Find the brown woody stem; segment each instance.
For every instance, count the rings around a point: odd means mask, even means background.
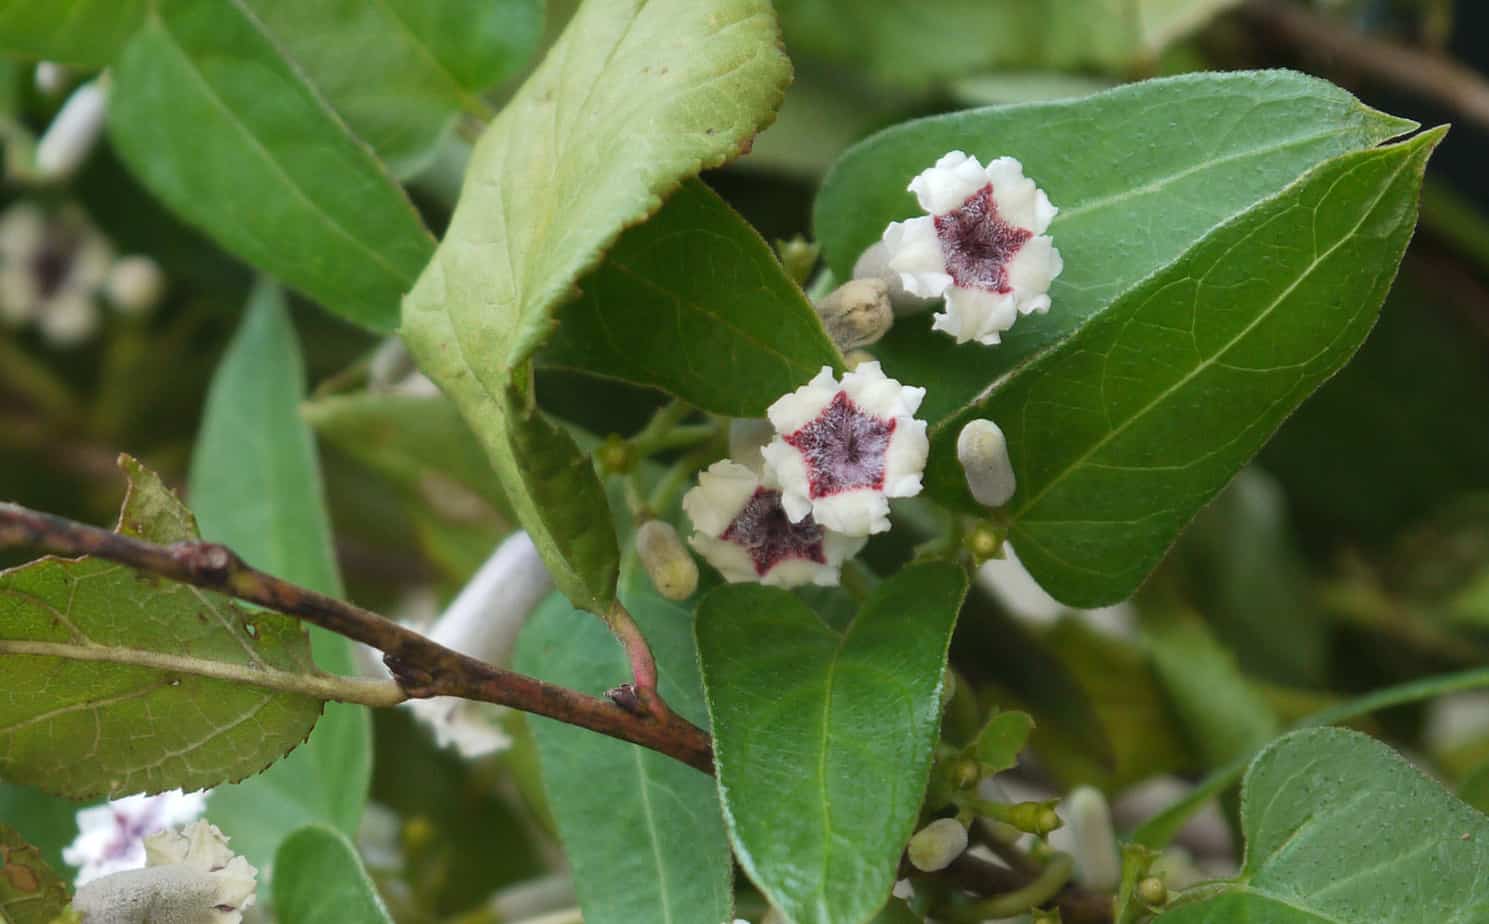
[[[714,770],[709,735],[668,709],[655,694],[656,671],[647,651],[637,674],[638,684],[649,683],[640,696],[646,709],[635,709],[493,666],[445,647],[400,624],[352,604],[289,583],[251,567],[225,546],[201,541],[162,546],[12,504],[0,503],[0,547],[26,546],[65,556],[90,555],[276,610],[377,648],[407,696],[418,698],[446,695],[498,704],[558,720],[652,749],[709,774]],[[634,668],[639,655],[627,644]]]

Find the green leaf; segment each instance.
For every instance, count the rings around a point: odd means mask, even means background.
[[[314,443],[298,411],[306,386],[299,344],[279,288],[262,279],[250,300],[245,317],[212,381],[190,473],[189,492],[206,538],[228,545],[249,564],[290,582],[337,597],[342,593]],[[265,869],[282,838],[308,821],[324,821],[350,835],[356,832],[367,798],[371,773],[371,720],[365,706],[330,702],[311,740],[255,779],[213,790],[209,806],[213,821],[234,839],[234,849]],[[333,674],[357,674],[349,640],[323,629],[309,628],[316,664]]]
[[[58,875],[42,858],[39,851],[12,828],[0,822],[0,921],[4,924],[48,924],[68,906],[70,899],[66,885]]]
[[[779,260],[755,230],[700,181],[688,181],[653,218],[622,236],[599,269],[583,280],[581,298],[562,309],[558,331],[542,358],[544,362],[658,387],[708,411],[739,417],[761,417],[770,404],[806,381],[824,366],[841,367],[842,360],[801,289],[785,275]]]
[[[1073,334],[1002,379],[989,396],[936,428],[927,476],[930,493],[975,510],[952,445],[962,425],[976,416],[992,417],[1010,434],[1010,453],[1020,489],[1008,509],[1012,537],[1028,570],[1052,595],[1073,606],[1098,606],[1119,601],[1134,591],[1188,522],[1255,453],[1291,410],[1346,361],[1369,331],[1414,226],[1417,194],[1426,160],[1443,133],[1440,129],[1399,145],[1342,156],[1215,232],[1171,265],[1143,282]]]
[[[0,573],[0,657],[10,693],[0,703],[0,776],[75,799],[215,786],[260,771],[308,736],[321,712],[321,700],[300,691],[315,679],[307,637],[294,620],[273,613],[248,612],[220,596],[191,586],[160,580],[100,559],[44,559]],[[117,531],[161,544],[197,539],[193,518],[157,477],[126,456],[120,461],[131,481]]]
[[[849,151],[828,175],[814,207],[814,225],[830,268],[846,279],[862,251],[879,240],[888,223],[920,214],[905,185],[947,151],[961,148],[985,160],[1002,155],[1016,156],[1061,210],[1049,230],[1066,264],[1052,289],[1053,307],[1048,314],[1023,317],[996,348],[955,344],[948,336],[930,330],[928,319],[902,319],[875,349],[889,372],[906,382],[932,384],[921,413],[935,425],[978,398],[1001,378],[1065,340],[1150,275],[1173,262],[1221,224],[1280,191],[1307,170],[1339,154],[1365,148],[1410,130],[1415,124],[1370,110],[1340,89],[1315,78],[1282,70],[1230,74],[1208,73],[1134,84],[1083,99],[975,110],[913,121],[877,134]],[[942,453],[957,434],[942,435]]]
[[[532,535],[560,590],[581,608],[602,609],[612,597],[616,555],[597,481],[572,442],[535,414],[525,364],[551,332],[553,312],[625,228],[646,218],[684,178],[729,159],[769,119],[789,75],[789,65],[777,46],[774,20],[766,0],[592,0],[581,7],[540,66],[483,135],[474,151],[453,219],[434,258],[404,303],[403,334],[422,368],[454,400],[481,440],[524,527]],[[637,125],[646,125],[645,143],[637,143]]]
[[[62,850],[74,840],[79,832],[76,814],[84,806],[74,801],[47,794],[34,788],[0,782],[0,817],[23,833],[29,842],[38,848],[44,861],[55,869],[67,872],[71,869],[62,856]]]
[[[39,3],[34,0],[0,0],[0,51],[25,57],[55,61],[85,67],[102,67],[108,65],[118,49],[141,24],[147,8],[147,0],[47,0]]]
[[[308,825],[297,830],[286,838],[274,856],[273,903],[276,919],[283,924],[315,924],[334,920],[340,924],[393,924],[391,918],[353,845],[342,832],[321,825]]]
[[[358,138],[366,142],[398,172],[405,175],[423,164],[462,110],[485,119],[491,115],[479,92],[513,75],[530,57],[542,32],[542,0],[336,0],[308,3],[297,0],[242,0]]]
[[[1025,712],[1011,711],[998,713],[989,718],[973,744],[976,759],[987,767],[987,772],[996,773],[1016,766],[1018,754],[1024,749],[1035,726],[1034,719]]]
[[[399,299],[412,285],[432,252],[432,241],[402,190],[368,148],[360,142],[240,2],[203,4],[188,0],[159,0],[139,31],[121,52],[113,73],[108,125],[115,147],[144,185],[181,216],[204,230],[225,248],[358,324],[385,332],[397,326]]]
[[[958,566],[942,563],[911,566],[878,586],[845,632],[834,631],[789,592],[758,585],[726,585],[707,595],[699,609],[696,630],[715,743],[718,783],[736,855],[747,873],[786,918],[798,924],[863,924],[884,906],[894,882],[899,856],[914,828],[928,774],[931,749],[940,721],[940,696],[950,636],[968,582]]]
[[[1293,733],[1267,749],[1250,765],[1243,790],[1242,821],[1247,840],[1246,859],[1241,878],[1215,895],[1160,916],[1161,924],[1223,924],[1264,921],[1280,924],[1432,924],[1452,920],[1478,920],[1489,903],[1489,886],[1481,874],[1489,860],[1489,819],[1463,804],[1383,744],[1358,733],[1328,728]]]
[[[711,779],[676,761],[640,747],[546,719],[529,718],[541,760],[543,786],[555,816],[587,924],[633,924],[641,921],[718,922],[732,919],[732,866],[717,791]],[[627,676],[628,668],[622,652],[601,621],[554,596],[532,615],[519,640],[516,669],[596,695]],[[624,601],[651,643],[659,668],[662,696],[683,716],[702,725],[706,716],[688,609],[655,595],[638,569],[629,569]]]

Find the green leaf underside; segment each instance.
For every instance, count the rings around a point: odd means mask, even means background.
[[[944,432],[944,419],[975,400],[997,381],[1065,339],[1146,277],[1180,257],[1214,228],[1281,190],[1309,169],[1334,156],[1373,145],[1410,130],[1415,124],[1372,111],[1335,86],[1303,74],[1276,71],[1227,74],[1202,74],[1134,84],[1082,99],[976,110],[914,121],[882,132],[849,151],[827,176],[814,208],[814,226],[829,266],[846,279],[861,252],[879,239],[888,223],[921,214],[906,185],[947,151],[961,149],[984,161],[1006,155],[1015,157],[1061,210],[1049,230],[1066,266],[1052,288],[1053,306],[1048,314],[1023,317],[997,347],[955,343],[945,334],[930,331],[929,317],[901,319],[876,349],[890,375],[930,386],[921,415]],[[955,441],[955,431],[941,434],[942,441]]]
[[[1150,59],[1174,40],[1238,0],[1001,0],[995,4],[976,0],[920,0],[914,4],[887,0],[776,0],[792,48],[864,67],[885,80],[913,86],[985,70],[1032,67],[1083,70],[1094,67],[1121,72]]]
[[[322,711],[319,699],[275,690],[274,683],[295,682],[314,672],[307,639],[296,622],[273,613],[249,613],[220,596],[190,586],[162,581],[102,560],[48,558],[0,573],[0,659],[9,682],[0,702],[0,777],[76,799],[213,786],[258,772],[305,739]],[[121,531],[161,544],[197,538],[191,516],[154,474],[125,458],[130,487],[121,516]]]
[[[453,399],[482,442],[520,521],[533,537],[560,590],[581,608],[601,609],[611,601],[618,555],[598,480],[571,440],[530,412],[531,394],[515,399],[508,389],[525,385],[520,369],[552,331],[552,314],[623,229],[658,209],[663,196],[701,168],[721,164],[769,120],[789,76],[789,65],[778,47],[774,17],[766,0],[593,0],[580,8],[542,64],[483,135],[474,152],[452,222],[434,258],[404,302],[403,334],[421,367]]]
[[[712,924],[732,919],[732,865],[717,790],[710,778],[678,762],[645,749],[546,719],[528,718],[540,755],[544,788],[574,873],[575,885],[587,924],[632,924],[642,921]],[[597,695],[627,677],[627,661],[601,621],[553,596],[533,615],[520,637],[516,669]],[[623,599],[650,641],[659,666],[662,695],[675,710],[695,723],[706,724],[706,713],[691,630],[692,614],[684,607],[656,596],[638,569],[630,570]]]
[[[562,308],[558,330],[542,356],[546,364],[566,366],[663,389],[705,410],[731,416],[760,418],[771,403],[808,380],[824,366],[840,367],[842,360],[801,289],[786,276],[777,257],[756,231],[701,181],[687,181],[649,221],[623,234],[598,270],[583,279],[580,298]]]
[[[354,136],[251,15],[238,2],[203,4],[187,0],[159,0],[138,33],[123,49],[114,70],[108,121],[113,143],[135,174],[155,195],[234,254],[263,269],[352,322],[387,332],[397,326],[400,296],[412,286],[434,245],[404,193],[368,148]]]
[[[210,389],[190,473],[189,494],[205,538],[228,545],[248,563],[288,581],[333,596],[342,595],[313,437],[298,411],[306,386],[300,347],[280,290],[264,279],[255,290],[238,333],[219,366]],[[366,801],[371,775],[371,719],[364,706],[329,702],[311,740],[257,777],[213,791],[208,809],[214,822],[233,838],[234,849],[265,869],[282,838],[308,821],[324,821],[349,834],[355,834]],[[357,672],[349,641],[324,629],[309,627],[315,663],[332,674],[350,675]]]
[[[1396,146],[1346,155],[1319,168],[1292,188],[1221,229],[1003,385],[975,411],[1000,422],[1008,437],[1020,489],[1009,509],[1012,540],[1029,572],[1058,598],[1076,607],[1109,604],[1129,595],[1159,560],[1184,526],[1258,450],[1282,420],[1354,353],[1373,324],[1415,224],[1417,197],[1427,158],[1442,136],[1441,129]],[[960,467],[942,454],[927,466],[932,492],[945,496],[966,491]],[[973,412],[956,417],[943,432],[954,434]]]
[[[118,49],[140,25],[148,6],[145,0],[0,0],[0,50],[21,56],[89,67],[103,67],[109,63]]]
[[[66,907],[70,900],[66,885],[54,870],[45,863],[36,847],[28,843],[18,832],[0,822],[0,924],[50,924]]]
[[[298,0],[243,0],[287,55],[346,122],[350,129],[402,175],[423,164],[461,110],[480,113],[486,109],[479,92],[509,77],[528,60],[542,32],[542,0],[320,0],[311,4]]]
[[[1489,915],[1489,882],[1481,873],[1489,862],[1489,820],[1459,801],[1384,745],[1358,733],[1334,729],[1314,729],[1291,734],[1264,751],[1249,768],[1243,792],[1242,821],[1247,839],[1246,861],[1240,879],[1221,894],[1159,916],[1161,924],[1224,924],[1263,921],[1281,924],[1431,924],[1480,921]]]
[[[299,829],[286,838],[274,857],[273,904],[275,915],[280,924],[317,924],[334,921],[338,924],[392,924],[392,920],[365,868],[355,847],[342,832],[323,826],[311,825]]]
[[[949,563],[912,566],[879,586],[843,634],[826,627],[815,613],[787,592],[757,585],[728,585],[712,592],[700,605],[696,629],[714,735],[718,782],[736,855],[753,882],[796,924],[863,924],[884,905],[895,879],[899,855],[914,828],[929,767],[931,747],[939,722],[940,695],[948,643],[966,586],[965,573]]]
[[[1025,747],[1035,724],[1031,716],[1023,712],[1013,711],[999,713],[990,718],[978,736],[974,746],[976,758],[992,770],[988,772],[1001,772],[1017,765],[1017,756]]]

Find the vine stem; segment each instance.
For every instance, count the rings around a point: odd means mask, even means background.
[[[25,546],[64,556],[86,555],[108,560],[178,582],[211,590],[295,617],[378,649],[406,697],[423,698],[445,695],[498,704],[550,718],[643,746],[710,774],[714,771],[710,736],[666,707],[655,694],[655,666],[638,674],[638,680],[650,679],[651,688],[641,698],[647,709],[629,708],[623,697],[614,701],[588,695],[494,666],[445,647],[400,624],[355,605],[281,580],[248,565],[226,546],[202,541],[160,545],[8,503],[0,503],[0,548]]]

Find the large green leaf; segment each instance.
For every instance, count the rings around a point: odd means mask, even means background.
[[[1242,823],[1248,840],[1242,877],[1213,896],[1159,916],[1161,924],[1235,924],[1263,921],[1273,924],[1434,924],[1447,921],[1481,921],[1489,911],[1489,881],[1481,874],[1489,861],[1489,819],[1462,803],[1384,745],[1356,732],[1321,728],[1291,734],[1262,753],[1249,768],[1243,791]]]
[[[66,885],[57,874],[42,858],[40,852],[12,828],[0,822],[0,924],[50,924],[67,906],[70,899]]]
[[[639,747],[546,719],[529,719],[540,754],[543,784],[571,865],[586,922],[593,924],[633,924],[640,921],[672,921],[681,924],[714,924],[731,919],[731,859],[717,792],[711,779],[676,761]],[[626,676],[627,660],[601,623],[555,596],[535,613],[519,639],[517,669],[596,695]],[[703,723],[706,716],[688,609],[656,596],[638,569],[630,569],[624,600],[650,641],[659,666],[662,695],[674,709],[694,722]]]
[[[914,85],[990,69],[1039,68],[1082,70],[1094,67],[1123,73],[1152,60],[1164,47],[1239,0],[941,0],[919,0],[913,4],[892,0],[776,0],[791,47],[862,67],[885,81]]]
[[[1054,595],[1075,606],[1113,603],[1134,591],[1188,522],[1258,450],[1287,415],[1351,356],[1371,328],[1415,224],[1417,196],[1426,160],[1444,132],[1439,129],[1400,145],[1341,156],[1205,239],[1172,265],[1146,280],[1055,348],[1031,360],[977,405],[948,421],[937,436],[944,450],[934,453],[926,474],[932,493],[972,505],[961,469],[944,444],[970,418],[988,415],[1007,431],[1020,489],[1009,508],[1012,537],[1028,570]]]
[[[965,573],[953,564],[914,565],[879,585],[844,632],[834,631],[791,593],[758,585],[728,585],[711,592],[699,607],[696,630],[713,730],[719,787],[732,840],[741,865],[770,900],[793,924],[864,924],[888,899],[903,846],[914,831],[940,717],[940,697],[950,636],[967,586]]]
[[[291,582],[330,595],[342,595],[313,439],[298,410],[306,384],[299,345],[279,288],[262,280],[250,301],[244,320],[212,382],[190,474],[189,495],[207,539],[227,544],[248,563]],[[366,801],[371,775],[371,722],[365,706],[331,702],[311,740],[260,776],[213,791],[209,808],[213,819],[233,840],[235,849],[263,868],[287,833],[310,821],[323,821],[354,835]],[[349,640],[317,627],[310,627],[312,650],[318,666],[334,674],[356,674]]]
[[[76,816],[82,805],[75,801],[47,794],[34,788],[0,782],[0,818],[24,834],[29,843],[38,848],[44,861],[55,869],[67,871],[69,867],[62,856],[62,850],[74,840],[80,831]]]
[[[26,57],[50,60],[87,67],[102,67],[108,65],[118,49],[140,25],[148,5],[146,0],[0,0],[0,51]]]
[[[772,402],[802,384],[824,366],[840,367],[841,359],[800,287],[786,276],[778,259],[758,233],[701,181],[689,181],[650,220],[622,236],[599,269],[583,280],[581,298],[562,309],[558,331],[543,361],[661,388],[703,409],[732,416],[759,417]]]
[[[579,9],[542,64],[483,135],[473,154],[455,214],[434,258],[404,303],[403,333],[421,366],[455,402],[484,444],[522,524],[532,535],[559,588],[577,605],[598,610],[612,599],[615,555],[596,481],[572,445],[533,413],[531,389],[514,397],[510,389],[527,387],[525,364],[552,331],[554,311],[625,228],[646,218],[685,178],[734,156],[770,118],[789,75],[767,0],[591,0]]]
[[[316,0],[243,0],[352,130],[401,174],[421,165],[461,111],[481,117],[489,113],[478,93],[515,73],[533,51],[542,32],[542,0]]]
[[[333,921],[343,924],[392,924],[392,920],[367,872],[355,847],[342,832],[324,826],[310,825],[299,829],[286,838],[275,855],[273,888],[275,917],[282,924],[316,924]]]
[[[307,637],[294,620],[269,612],[250,612],[211,592],[150,577],[104,560],[47,558],[0,573],[0,658],[8,694],[0,702],[0,777],[74,798],[211,787],[259,772],[309,735],[321,711],[321,700],[297,691],[314,671]],[[122,462],[130,481],[118,531],[159,543],[197,539],[193,517],[155,476],[127,457]]]
[[[1050,231],[1066,265],[1053,287],[1050,313],[1021,318],[999,346],[957,345],[946,335],[931,331],[928,318],[902,319],[875,349],[889,372],[904,381],[930,386],[921,414],[935,424],[976,400],[1005,376],[1067,338],[1151,274],[1176,260],[1217,226],[1281,190],[1307,170],[1339,154],[1368,147],[1411,129],[1414,124],[1367,109],[1345,92],[1321,80],[1289,71],[1202,74],[1130,85],[1083,99],[975,110],[914,121],[875,135],[849,151],[827,177],[814,209],[814,225],[830,267],[844,279],[863,250],[879,240],[887,224],[919,213],[905,185],[947,151],[960,148],[985,160],[1002,155],[1016,156],[1061,210]],[[942,452],[957,434],[943,435]]]
[[[358,324],[385,331],[397,326],[399,298],[411,287],[432,251],[432,241],[405,195],[384,167],[328,105],[297,65],[284,57],[278,44],[239,2],[200,3],[189,0],[158,0],[142,27],[122,51],[115,66],[109,111],[110,138],[133,171],[156,196],[229,250]]]

